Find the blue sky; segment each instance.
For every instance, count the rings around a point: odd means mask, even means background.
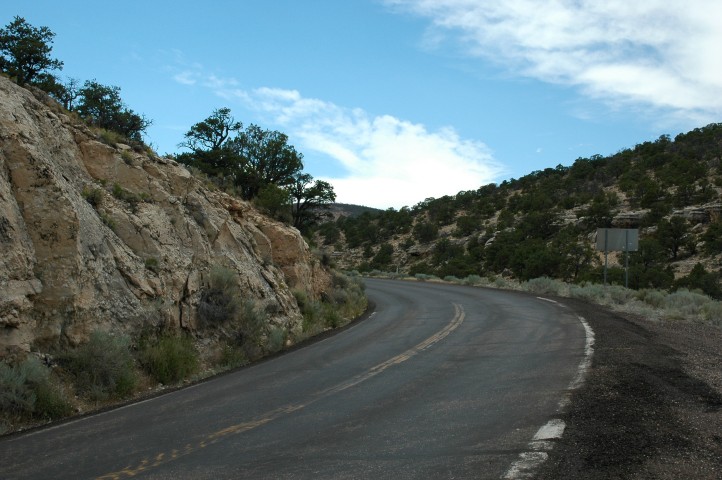
[[[597,154],[608,155],[641,142],[722,121],[722,3],[717,0],[641,0],[637,1],[555,0],[321,0],[155,1],[93,2],[74,0],[27,0],[0,4],[0,23],[5,26],[18,14],[35,26],[47,26],[56,34],[52,54],[66,64],[58,76],[119,86],[126,105],[153,120],[146,139],[160,154],[176,152],[190,126],[208,117],[215,108],[229,107],[237,121],[287,133],[290,143],[304,154],[305,171],[334,185],[338,201],[382,208],[412,206],[426,198],[453,194]]]

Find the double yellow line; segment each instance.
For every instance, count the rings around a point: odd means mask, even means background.
[[[129,466],[121,470],[97,477],[97,480],[118,480],[135,476],[143,472],[157,467],[198,451],[210,445],[214,444],[231,435],[242,433],[264,425],[280,417],[300,410],[326,397],[346,390],[370,379],[381,373],[392,366],[400,364],[406,361],[442,340],[459,327],[465,318],[465,312],[460,305],[454,303],[454,315],[452,319],[444,328],[413,347],[398,355],[375,366],[351,379],[312,395],[306,403],[290,404],[268,412],[253,420],[232,425],[209,434],[196,443],[189,443],[182,448],[160,453],[152,457],[143,459],[136,466]]]

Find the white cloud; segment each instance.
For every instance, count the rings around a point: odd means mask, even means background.
[[[191,71],[184,71],[174,75],[173,78],[176,82],[183,85],[187,85],[191,86],[196,84],[198,80],[196,73]]]
[[[373,116],[361,109],[346,108],[318,99],[303,97],[298,91],[264,87],[251,90],[238,88],[238,82],[232,78],[221,78],[205,72],[203,65],[195,64],[175,74],[173,78],[176,82],[190,86],[203,86],[229,102],[238,102],[253,111],[269,125],[281,130],[292,138],[296,147],[308,158],[316,151],[342,167],[346,173],[335,178],[312,172],[316,178],[328,181],[334,186],[338,202],[364,205],[380,208],[411,206],[429,197],[439,197],[477,188],[493,181],[504,172],[494,159],[489,149],[480,141],[464,139],[450,126],[431,132],[423,125],[399,119],[390,115]]]
[[[685,2],[669,2],[665,0],[643,0],[632,2],[625,0],[552,0],[543,2],[529,0],[385,0],[389,6],[431,19],[432,27],[426,36],[438,44],[440,36],[451,33],[460,40],[469,54],[498,62],[518,73],[550,82],[579,86],[587,95],[615,103],[624,102],[660,109],[697,120],[718,121],[722,110],[722,56],[718,53],[722,40],[722,3],[717,0],[689,0]]]
[[[449,127],[430,132],[425,126],[402,120],[389,115],[372,116],[360,109],[347,109],[322,100],[305,98],[297,91],[266,88],[250,91],[236,91],[235,96],[251,108],[270,117],[272,122],[278,124],[291,136],[301,140],[300,149],[308,155],[311,151],[322,153],[343,165],[348,173],[341,178],[322,178],[332,183],[337,194],[337,202],[359,204],[381,208],[411,206],[428,197],[438,197],[478,188],[493,181],[502,172],[487,147],[479,141],[461,139],[454,129]]]

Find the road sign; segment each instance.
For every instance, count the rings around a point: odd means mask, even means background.
[[[596,249],[600,251],[624,251],[628,252],[633,251],[638,251],[638,229],[626,229],[604,228],[597,228]]]
[[[633,251],[638,251],[638,229],[625,229],[603,228],[597,228],[596,250],[604,251],[605,260],[604,271],[604,284],[606,287],[607,281],[608,255],[608,251],[616,251],[625,252],[625,287],[628,287],[628,252]]]

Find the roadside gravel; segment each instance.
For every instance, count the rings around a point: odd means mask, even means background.
[[[572,307],[584,317],[595,332],[594,357],[584,385],[573,393],[571,404],[561,416],[567,425],[566,430],[535,477],[540,480],[567,479],[722,479],[722,329],[713,325],[688,322],[660,322],[610,311],[578,300],[565,298],[558,301]]]

